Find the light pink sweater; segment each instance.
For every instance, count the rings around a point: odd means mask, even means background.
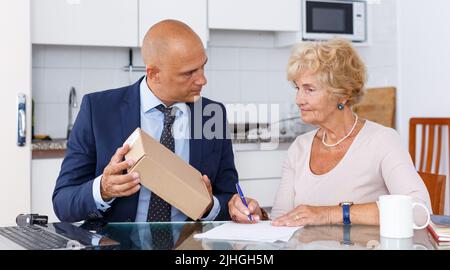
[[[275,218],[288,212],[300,204],[316,206],[328,206],[337,205],[341,202],[351,201],[356,204],[376,202],[379,196],[389,194],[399,194],[410,195],[418,201],[426,204],[431,209],[429,195],[425,185],[416,171],[409,154],[402,144],[399,134],[394,130],[370,121],[366,121],[363,127],[357,135],[344,157],[331,171],[322,175],[315,175],[310,169],[309,165],[312,143],[317,130],[298,136],[288,150],[288,155],[284,163],[282,176],[270,217]]]

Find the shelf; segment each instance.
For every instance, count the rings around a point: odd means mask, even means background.
[[[122,68],[123,71],[130,72],[144,72],[146,71],[146,67],[144,66],[126,66]]]
[[[307,40],[303,40],[301,36],[301,32],[277,32],[276,34],[275,32],[274,46],[277,47],[288,47],[304,42],[308,42]],[[370,41],[366,41],[364,42],[352,42],[353,47],[367,47],[371,45]]]

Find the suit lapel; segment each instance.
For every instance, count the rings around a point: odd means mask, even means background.
[[[198,170],[202,169],[201,168],[202,156],[202,142],[203,142],[202,138],[196,138],[194,135],[194,119],[197,113],[197,117],[201,117],[202,125],[203,128],[203,117],[201,116],[201,112],[194,112],[194,103],[187,103],[188,106],[190,111],[189,110],[190,115],[189,119],[190,123],[190,134],[191,132],[189,155],[189,161],[190,165],[191,165]],[[201,136],[203,137],[202,133]]]
[[[137,82],[130,86],[125,95],[124,100],[121,104],[120,109],[121,116],[122,142],[124,142],[128,137],[136,128],[141,126],[140,123],[140,85],[142,78]],[[136,193],[129,197],[122,198],[123,206],[126,210],[122,211],[120,219],[122,221],[134,221],[136,214],[139,195],[140,192],[136,192]]]
[[[121,113],[122,141],[125,141],[132,132],[138,127],[140,127],[140,85],[142,78],[128,89],[123,102],[120,108]]]

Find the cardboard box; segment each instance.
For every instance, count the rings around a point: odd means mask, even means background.
[[[212,201],[205,184],[202,179],[201,173],[153,138],[138,127],[129,137],[126,141],[130,146],[130,150],[125,157],[126,160],[132,159],[136,161],[135,165],[129,169],[129,173],[136,171],[140,174],[141,184],[181,211],[191,219],[196,220],[201,218]]]

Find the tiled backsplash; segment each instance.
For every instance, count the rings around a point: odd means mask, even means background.
[[[68,100],[70,88],[74,86],[77,92],[77,99],[80,103],[84,94],[124,86],[134,82],[145,74],[141,72],[134,72],[130,83],[129,73],[121,69],[128,64],[128,48],[91,47],[43,45],[33,45],[33,96],[35,103],[35,134],[48,134],[54,138],[64,137],[66,133],[68,109]],[[206,97],[226,103],[282,103],[293,102],[294,92],[286,81],[284,72],[290,49],[245,48],[231,47],[208,47],[207,52],[209,60],[205,71],[208,82],[201,93]],[[134,65],[143,65],[139,49],[134,48]]]
[[[35,104],[35,134],[48,134],[54,138],[65,137],[68,122],[68,101],[70,88],[74,86],[77,92],[77,99],[80,104],[83,94],[124,86],[137,81],[144,73],[140,72],[133,73],[130,80],[129,73],[121,69],[128,64],[129,48],[41,45],[33,45],[33,53],[32,91]],[[270,32],[232,31],[211,31],[207,52],[209,60],[206,66],[206,75],[208,82],[203,91],[203,96],[225,103],[281,103],[281,117],[288,115],[289,105],[294,103],[295,93],[286,80],[285,69],[291,48],[274,48],[274,34]],[[389,17],[395,7],[394,1],[390,0],[371,9],[371,17],[377,17],[379,21],[372,28],[369,46],[357,47],[367,66],[369,75],[368,86],[397,86],[397,64],[395,16]],[[138,66],[143,65],[139,48],[133,48],[133,64]]]

